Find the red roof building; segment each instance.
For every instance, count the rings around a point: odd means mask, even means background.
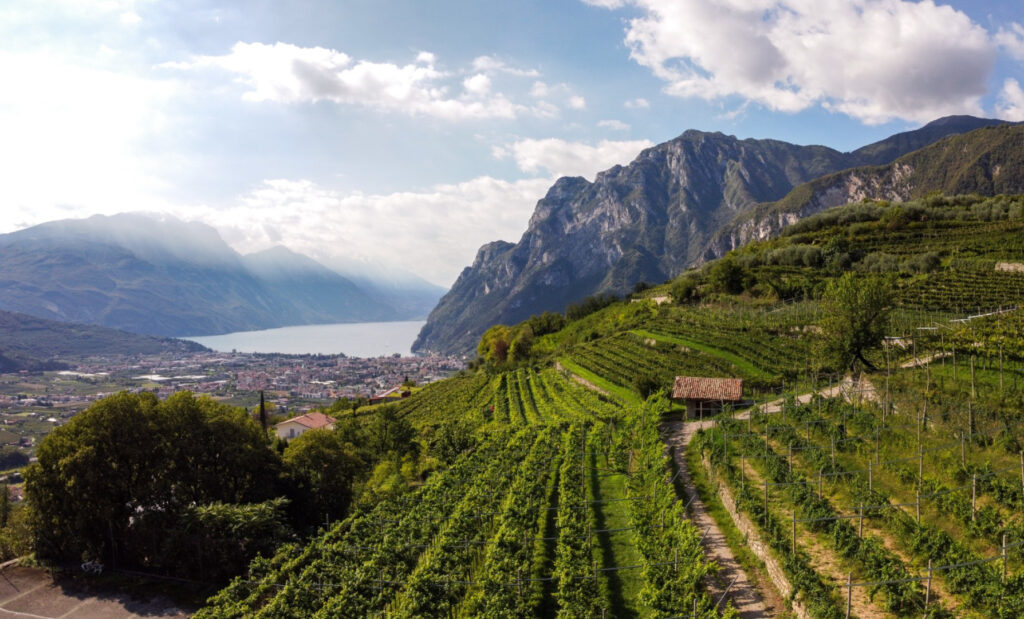
[[[319,429],[332,429],[336,420],[330,416],[317,412],[312,412],[286,420],[274,425],[275,431],[280,438],[289,439],[299,436],[308,430]]]
[[[720,411],[726,402],[736,403],[743,400],[742,392],[743,384],[743,379],[676,376],[673,387],[672,399],[686,401],[688,417],[702,417],[705,412],[712,414]]]

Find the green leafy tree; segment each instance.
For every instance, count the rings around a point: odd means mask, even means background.
[[[297,504],[297,512],[302,514],[309,524],[322,522],[326,519],[335,520],[343,518],[348,510],[353,498],[353,485],[366,466],[355,446],[343,440],[342,435],[334,431],[321,429],[308,431],[291,441],[283,453],[283,462],[290,481],[304,491],[296,493],[307,504]]]
[[[744,278],[745,274],[744,270],[731,256],[727,256],[714,264],[711,268],[708,276],[708,280],[712,288],[717,291],[732,294],[738,294],[742,292],[744,288]]]
[[[891,280],[877,276],[859,277],[852,273],[848,273],[828,283],[822,299],[824,318],[821,325],[823,336],[823,354],[825,363],[836,367],[853,369],[858,361],[868,369],[875,369],[873,364],[864,356],[867,352],[880,346],[888,327],[893,295]]]
[[[152,393],[132,394],[122,392],[97,402],[49,434],[36,449],[38,461],[26,468],[26,494],[31,506],[36,553],[40,558],[75,561],[86,555],[114,565],[155,568],[172,573],[191,574],[196,568],[198,541],[187,532],[187,512],[195,506],[216,503],[255,503],[273,498],[281,465],[275,453],[267,448],[262,428],[243,410],[181,392],[161,402]]]
[[[534,341],[534,334],[532,329],[529,324],[522,324],[517,329],[509,348],[509,359],[514,362],[520,362],[529,360]]]
[[[509,348],[511,343],[512,333],[511,329],[506,325],[499,324],[491,327],[483,334],[477,348],[478,355],[488,361],[495,363],[504,363],[507,359]]]

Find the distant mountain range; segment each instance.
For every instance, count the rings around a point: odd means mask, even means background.
[[[199,223],[187,223],[171,217],[134,214],[124,214],[50,222],[0,236],[0,309],[54,320],[106,326],[143,334],[162,336],[206,335],[293,325],[365,321],[384,321],[421,318],[444,289],[410,277],[398,284],[385,281],[364,281],[362,286],[309,258],[280,246],[244,256],[229,247],[212,227]],[[411,301],[400,305],[394,302],[405,294]]]
[[[31,371],[64,369],[68,366],[62,361],[80,357],[94,355],[142,355],[178,352],[182,353],[209,350],[194,342],[184,340],[146,336],[98,326],[71,324],[42,319],[24,314],[0,311],[0,373],[27,370]]]
[[[485,245],[432,312],[413,347],[413,351],[470,352],[485,329],[495,323],[515,324],[540,311],[563,311],[566,305],[597,293],[625,293],[638,281],[659,283],[751,239],[774,235],[784,224],[831,206],[866,197],[903,199],[931,191],[968,192],[1024,191],[1024,151],[1020,129],[996,120],[956,116],[939,119],[917,130],[898,134],[846,154],[823,146],[800,146],[774,140],[756,140],[691,130],[670,141],[645,150],[629,166],[616,166],[598,175],[593,183],[581,178],[560,178],[539,203],[519,243],[498,241]]]

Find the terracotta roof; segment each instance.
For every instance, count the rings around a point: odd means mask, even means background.
[[[294,422],[311,429],[315,429],[322,428],[335,423],[335,419],[322,413],[314,412],[295,417],[287,420],[278,424],[274,427],[287,423]]]
[[[723,401],[738,401],[742,399],[742,379],[732,378],[716,378],[676,376],[672,394],[673,399],[689,399]]]

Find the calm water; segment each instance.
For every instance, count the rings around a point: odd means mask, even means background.
[[[181,338],[197,342],[216,351],[223,351],[299,354],[343,354],[356,357],[374,357],[394,354],[410,355],[411,345],[426,321],[401,321],[393,322],[353,323],[297,326],[257,331],[240,332],[211,336],[201,336]]]

